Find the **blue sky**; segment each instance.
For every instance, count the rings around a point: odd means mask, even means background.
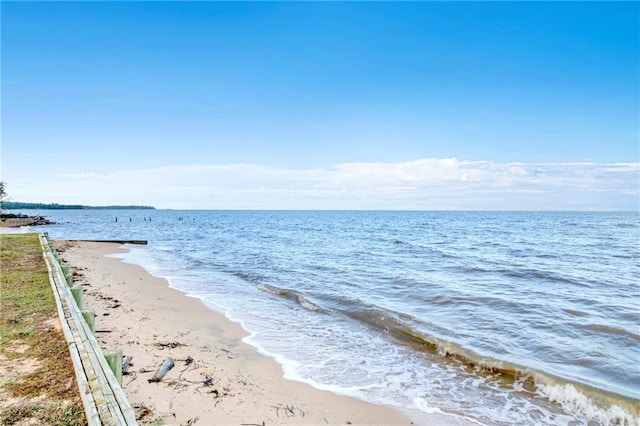
[[[150,204],[164,208],[482,209],[639,210],[640,130],[639,2],[495,2],[317,2],[2,2],[2,176],[13,200],[93,204]]]

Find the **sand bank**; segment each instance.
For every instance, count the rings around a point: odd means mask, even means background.
[[[140,424],[158,421],[179,425],[317,425],[328,424],[405,425],[412,424],[410,419],[391,407],[369,404],[356,399],[318,390],[306,384],[283,379],[282,367],[270,358],[262,356],[251,346],[240,340],[248,334],[238,325],[230,321],[223,315],[209,309],[198,300],[169,287],[166,280],[153,277],[142,268],[104,255],[126,251],[118,245],[105,243],[55,241],[62,259],[74,272],[76,283],[85,289],[85,305],[96,312],[96,335],[105,350],[116,348],[133,357],[132,373],[123,377],[123,387],[140,418]],[[175,360],[175,366],[160,383],[148,383],[155,371],[168,356]]]

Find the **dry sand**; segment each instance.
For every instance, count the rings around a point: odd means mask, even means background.
[[[410,419],[394,409],[315,389],[309,385],[284,379],[281,366],[270,358],[258,354],[255,348],[241,341],[248,333],[219,313],[209,309],[198,300],[170,287],[166,280],[153,277],[142,268],[104,255],[126,251],[117,244],[103,243],[56,241],[56,245],[64,262],[72,270],[76,284],[84,287],[84,308],[94,310],[96,317],[96,336],[104,349],[119,349],[134,358],[130,374],[123,376],[123,386],[142,423],[161,422],[178,425],[322,425],[326,424],[405,425],[413,424]],[[166,357],[173,357],[176,365],[159,384],[147,382]]]

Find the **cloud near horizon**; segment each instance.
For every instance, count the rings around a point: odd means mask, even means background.
[[[194,164],[119,171],[103,175],[88,171],[52,176],[48,182],[28,183],[10,183],[10,196],[16,201],[74,203],[95,205],[128,204],[154,205],[159,208],[193,209],[364,209],[449,210],[453,209],[504,210],[639,210],[640,186],[640,163],[497,163],[486,161],[464,161],[453,158],[426,158],[401,163],[381,162],[360,162],[344,163],[326,168],[292,169],[253,164]]]

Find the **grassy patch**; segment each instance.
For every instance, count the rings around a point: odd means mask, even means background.
[[[81,407],[72,404],[60,402],[46,405],[34,403],[27,403],[11,407],[0,414],[0,425],[7,426],[18,424],[26,420],[35,421],[39,424],[45,424],[61,426],[79,426],[85,424],[84,419],[81,423],[77,420],[85,417]]]
[[[10,425],[30,418],[40,424],[73,425],[87,424],[75,381],[75,376],[67,345],[59,325],[55,302],[37,234],[0,235],[0,400],[12,398],[16,403],[4,407],[0,401],[0,425]],[[24,372],[20,366],[28,366]]]

